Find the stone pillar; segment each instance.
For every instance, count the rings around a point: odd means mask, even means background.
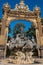
[[[6,27],[4,35],[5,40],[4,44],[5,42],[5,49],[4,54],[4,58],[6,58],[6,54],[7,46],[6,45],[8,37],[8,27]]]
[[[36,29],[36,34],[37,40],[37,44],[39,47],[39,56],[42,57],[43,57],[43,45],[42,47],[43,44],[41,40],[42,31],[41,24],[41,18],[39,16],[37,19],[37,28],[39,29]]]
[[[36,27],[36,37],[37,43],[38,51],[38,55],[40,58],[40,50],[39,52],[40,44],[40,40],[39,31]]]
[[[33,24],[34,24],[36,31],[35,29],[36,33],[36,38],[37,42],[38,52],[38,56],[40,56],[40,50],[39,52],[40,44],[40,38],[38,26],[38,19],[34,19],[36,20],[33,20]]]
[[[7,16],[6,12],[5,12],[2,19],[2,24],[1,35],[3,39],[3,43],[1,40],[2,46],[3,44],[5,48],[4,51],[4,59],[6,56],[6,41],[7,41],[5,36],[7,35],[6,26]]]
[[[4,35],[5,27],[5,21],[6,20],[2,19],[2,26],[1,31],[1,35]]]
[[[5,12],[2,19],[2,24],[1,35],[4,35],[5,30],[6,26],[7,16],[6,12]]]

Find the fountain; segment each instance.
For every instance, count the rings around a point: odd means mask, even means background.
[[[24,64],[27,63],[34,63],[34,60],[32,56],[33,54],[32,49],[34,45],[34,43],[28,38],[23,35],[25,34],[17,34],[16,39],[14,39],[12,38],[7,44],[8,48],[13,51],[12,49],[14,49],[14,53],[12,58],[14,59],[14,63],[18,64],[19,62],[19,64],[24,63]],[[11,59],[11,56],[10,57]]]

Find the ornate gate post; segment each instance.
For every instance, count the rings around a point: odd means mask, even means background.
[[[5,32],[5,44],[7,43],[8,35],[8,27],[6,27]],[[7,48],[6,44],[5,47],[4,58],[6,57],[6,52]]]
[[[39,31],[36,27],[36,37],[37,41],[38,53],[39,58],[40,56],[40,50],[39,52],[40,44],[40,40]]]
[[[37,21],[38,21],[36,18],[34,21],[33,19],[33,23],[35,27],[36,35],[37,46],[38,50],[38,57],[40,57],[40,50],[39,52],[40,44],[40,36],[38,26],[39,25]]]
[[[39,21],[38,27],[39,31],[40,41],[40,49],[39,47],[40,51],[40,58],[43,58],[43,37],[42,33],[43,35],[42,30],[41,19],[42,18],[38,18],[38,23]]]
[[[8,4],[9,3],[5,4],[4,3],[3,9],[3,13],[2,24],[1,35],[3,39],[2,45],[3,43],[5,47],[4,54],[4,59],[6,56],[6,45],[8,34],[7,36],[8,32],[8,27],[6,27],[6,22],[8,17],[8,13],[10,10],[10,8]]]
[[[36,25],[37,23],[36,30],[36,36],[37,42],[38,50],[39,58],[41,55],[41,51],[40,53],[41,49],[40,51],[41,43],[41,18],[39,17],[38,16],[37,21]]]

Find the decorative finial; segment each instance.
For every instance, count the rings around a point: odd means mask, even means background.
[[[7,13],[10,9],[10,7],[8,3],[6,3],[3,5],[3,9],[4,13],[6,11]]]
[[[8,8],[10,8],[9,4],[8,3],[8,2],[4,4],[3,7]]]
[[[20,0],[20,5],[24,5],[24,0]]]
[[[40,11],[40,8],[36,5],[34,9],[35,10]]]

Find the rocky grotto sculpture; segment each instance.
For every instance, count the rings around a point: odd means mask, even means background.
[[[35,44],[33,40],[31,41],[32,40],[28,40],[30,39],[26,37],[22,34],[17,34],[16,39],[12,38],[7,44],[8,48],[11,50],[12,50],[14,54],[12,54],[14,59],[15,60],[19,61],[21,63],[26,63],[26,62],[30,63],[34,63],[34,60],[32,56],[33,54],[32,50],[34,45],[35,47],[36,43]],[[14,50],[15,51],[13,51],[13,50]]]

